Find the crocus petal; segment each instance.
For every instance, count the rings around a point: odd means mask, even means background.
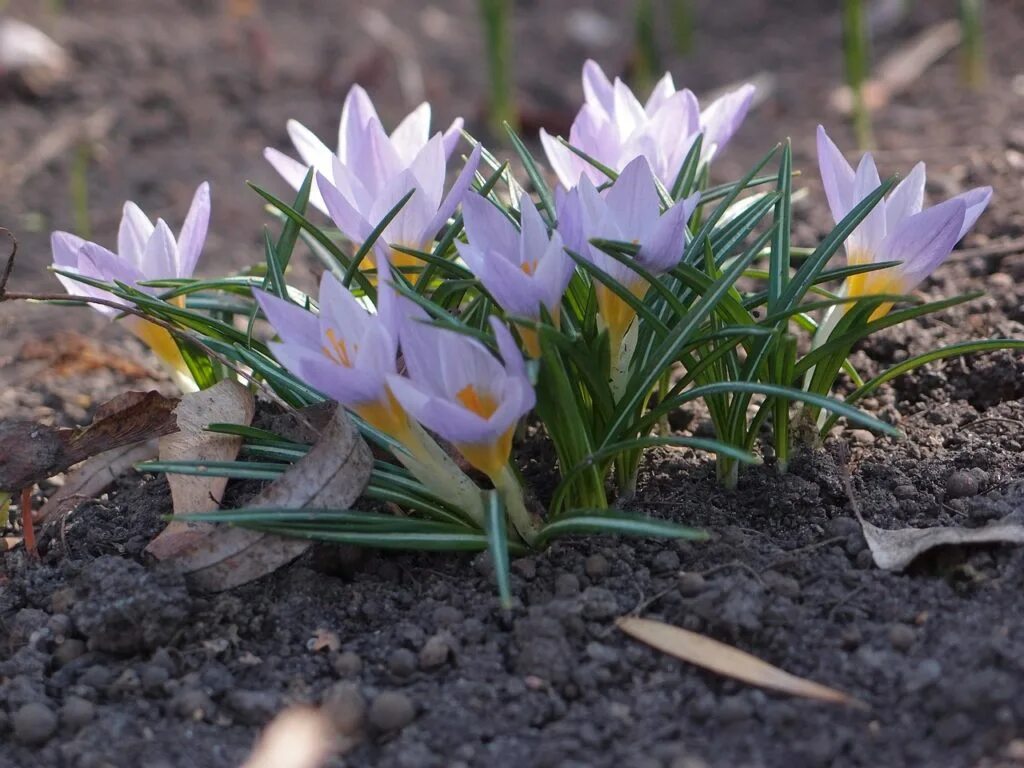
[[[344,101],[339,125],[338,138],[338,156],[344,161],[348,160],[350,151],[360,152],[362,148],[349,144],[350,136],[357,136],[362,134],[362,129],[372,120],[379,120],[378,115],[372,102],[365,90],[356,83],[350,89]]]
[[[286,125],[288,134],[301,158],[307,166],[312,166],[318,169],[328,169],[331,165],[331,159],[335,155],[314,133],[296,120],[290,119]]]
[[[446,159],[450,157],[462,137],[462,131],[465,121],[461,118],[455,118],[447,130],[443,133],[444,147]]]
[[[210,190],[208,182],[203,182],[197,189],[177,241],[179,260],[177,277],[191,277],[193,273],[207,236],[209,220],[211,209]]]
[[[962,238],[974,225],[987,206],[992,196],[993,191],[991,187],[979,187],[957,196],[951,199],[964,201],[966,209],[963,225],[959,234],[958,240]]]
[[[525,360],[508,328],[498,317],[490,316],[489,322],[494,333],[499,352],[505,365],[506,372],[509,376],[526,378],[527,374]]]
[[[586,102],[599,106],[609,115],[614,111],[614,87],[598,63],[593,60],[589,59],[583,65],[582,81],[584,94]]]
[[[375,321],[366,310],[354,297],[348,289],[343,286],[331,272],[325,271],[321,277],[319,293],[320,325],[323,329],[330,328],[334,329],[339,338],[350,338],[355,339],[361,336],[368,324]]]
[[[140,268],[146,279],[156,279],[174,276],[178,275],[178,255],[177,246],[172,232],[163,220],[158,219],[153,235],[147,241]]]
[[[905,219],[886,240],[878,256],[878,261],[901,261],[901,265],[895,268],[899,276],[900,290],[907,292],[911,290],[934,270],[951,252],[959,237],[966,211],[964,200],[952,199]]]
[[[713,101],[701,114],[700,122],[704,135],[704,151],[712,154],[725,146],[739,128],[748,113],[756,88],[749,83]]]
[[[607,207],[614,213],[624,236],[632,239],[641,237],[654,226],[660,212],[660,198],[651,168],[646,158],[642,156],[633,160],[623,169],[618,178],[606,194]]]
[[[390,135],[391,141],[403,163],[409,165],[427,142],[430,137],[429,129],[431,120],[431,108],[429,103],[424,102],[402,120]]]
[[[372,231],[373,227],[334,186],[328,179],[321,174],[317,172],[316,185],[324,202],[324,207],[335,224],[346,238],[354,242],[362,242]]]
[[[444,153],[442,136],[435,133],[420,149],[415,155],[409,167],[417,181],[417,185],[423,192],[429,203],[435,205],[435,210],[442,198],[446,173],[446,159]]]
[[[613,111],[612,116],[621,138],[627,138],[640,125],[644,123],[646,116],[644,109],[631,89],[617,77],[613,86]]]
[[[654,114],[664,103],[667,99],[677,92],[673,80],[671,73],[666,72],[653,88],[652,92],[645,105],[645,112],[650,116]]]
[[[534,284],[540,288],[542,304],[553,314],[558,307],[575,270],[575,263],[565,251],[562,240],[558,232],[554,232],[541,258],[533,279]]]
[[[286,345],[305,348],[311,351],[319,351],[320,322],[317,316],[292,302],[280,298],[260,289],[253,289],[253,296],[276,333]]]
[[[839,223],[851,210],[855,202],[853,195],[855,172],[837,147],[828,136],[823,127],[819,125],[817,131],[817,150],[820,172],[827,199],[835,222]]]
[[[349,408],[365,403],[376,401],[382,393],[384,383],[379,375],[341,366],[320,352],[315,352],[306,348],[272,342],[269,346],[276,359],[303,382]]]
[[[926,171],[924,163],[918,162],[911,171],[895,188],[885,202],[886,230],[893,231],[897,225],[907,217],[917,214],[922,211],[926,177]]]
[[[873,259],[886,236],[886,205],[884,201],[879,201],[864,218],[847,240],[846,246],[847,254],[858,261]],[[854,206],[863,200],[880,186],[881,182],[873,157],[870,153],[866,153],[859,164],[854,183],[853,196]]]
[[[542,128],[539,133],[541,143],[547,157],[549,165],[558,177],[561,184],[567,189],[572,188],[578,181],[580,174],[580,169],[578,163],[580,159],[568,148]]]
[[[301,188],[309,167],[288,156],[276,149],[267,147],[264,151],[264,157],[287,184],[297,191]],[[316,184],[311,188],[310,204],[322,212],[327,214],[327,208]],[[330,173],[330,167],[320,170],[326,174]]]
[[[54,265],[65,271],[80,274],[79,263],[81,259],[80,251],[88,244],[85,240],[67,232],[54,232],[51,236],[51,246],[53,253]],[[112,295],[105,291],[100,290],[58,273],[57,278],[65,289],[70,295],[94,298],[113,299]],[[117,314],[117,309],[97,304],[91,304],[92,308],[107,316],[112,317]],[[111,258],[116,259],[114,255],[110,254]]]
[[[496,252],[502,254],[511,254],[519,248],[519,237],[514,225],[495,205],[481,195],[469,193],[463,199],[463,218],[465,230],[469,244],[482,252]]]
[[[676,203],[660,217],[651,234],[642,242],[642,246],[636,260],[654,274],[661,274],[675,267],[683,256],[686,240],[686,226],[700,199],[700,194],[696,193]]]
[[[77,268],[80,248],[85,245],[87,241],[71,233],[60,231],[54,231],[51,236],[51,247],[53,255],[54,264],[60,267]]]
[[[486,420],[474,413],[446,399],[432,394],[418,383],[396,375],[391,375],[386,378],[389,388],[404,410],[428,429],[440,435],[446,440],[455,443],[477,444],[490,442],[496,436],[493,429]]]
[[[539,317],[539,307],[542,302],[540,287],[535,285],[535,281],[518,266],[492,251],[484,252],[471,246],[455,243],[460,255],[475,275],[503,309],[509,314],[527,317]]]
[[[481,153],[481,145],[477,144],[474,148],[465,165],[435,214],[422,233],[422,239],[428,243],[433,237],[447,222],[469,189],[479,164]]]
[[[82,275],[108,282],[119,282],[134,286],[138,283],[147,279],[145,274],[135,265],[127,262],[103,247],[91,242],[85,242],[79,252],[78,268]],[[107,298],[116,298],[111,295]],[[140,289],[145,290],[152,291],[152,289]]]
[[[136,265],[141,265],[147,244],[154,231],[154,225],[142,210],[134,202],[125,202],[118,235],[118,253],[121,258]]]

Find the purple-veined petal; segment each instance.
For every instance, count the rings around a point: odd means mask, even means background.
[[[443,134],[443,141],[446,159],[450,157],[462,137],[462,131],[464,124],[463,118],[456,118],[445,131]]]
[[[749,83],[720,97],[713,102],[701,113],[700,122],[704,135],[703,151],[714,154],[725,146],[739,128],[748,113],[756,88]]]
[[[490,442],[497,436],[488,421],[458,404],[433,394],[417,382],[395,375],[391,375],[386,378],[391,392],[407,412],[425,427],[453,443],[466,443],[473,444]]]
[[[551,240],[546,247],[535,272],[533,282],[538,286],[541,293],[541,300],[550,312],[554,314],[560,303],[575,270],[575,263],[568,255],[564,249],[562,240],[558,232],[553,232]]]
[[[614,87],[598,63],[593,60],[589,59],[583,64],[582,79],[585,101],[601,108],[606,113],[610,115],[614,110]]]
[[[179,273],[176,277],[191,277],[193,273],[207,236],[211,208],[210,189],[208,182],[203,182],[197,189],[177,241],[179,257]]]
[[[644,106],[645,111],[648,116],[652,116],[676,91],[673,79],[671,73],[666,72],[653,88],[651,94]]]
[[[432,205],[428,195],[419,185],[410,169],[397,174],[374,202],[369,219],[375,228],[411,190],[412,194],[384,230],[378,243],[385,243],[424,251],[431,236],[423,234],[437,209],[435,200]]]
[[[328,179],[318,172],[316,180],[316,185],[323,200],[328,214],[345,237],[354,242],[361,243],[372,231],[373,227],[334,186]]]
[[[507,313],[527,317],[538,317],[542,287],[538,285],[521,268],[493,250],[483,251],[471,246],[457,242],[456,246],[463,260],[497,302]]]
[[[276,149],[267,147],[264,151],[264,157],[287,184],[297,191],[300,189],[308,171],[308,167]],[[327,213],[326,205],[315,183],[311,189],[310,204],[322,212]],[[321,170],[326,174],[330,174],[330,168]]]
[[[79,252],[87,241],[71,233],[60,231],[56,231],[51,234],[51,247],[53,255],[53,261],[55,265],[64,268],[77,268],[79,259]]]
[[[331,167],[331,159],[335,155],[315,134],[296,120],[288,120],[287,125],[287,131],[300,157],[307,166],[312,166],[325,172]]]
[[[965,201],[952,199],[905,219],[886,239],[878,255],[877,261],[898,261],[902,264],[895,268],[902,291],[909,292],[935,269],[950,253],[958,240],[966,211]]]
[[[511,333],[504,323],[497,317],[491,316],[488,321],[494,333],[499,353],[503,361],[507,375],[527,379],[527,374],[525,360]]]
[[[289,301],[280,298],[260,289],[253,289],[252,293],[268,321],[282,341],[289,346],[302,347],[314,352],[320,352],[320,320],[313,313]]]
[[[304,347],[298,347],[283,343],[271,342],[269,346],[275,357],[282,365],[303,382],[345,406],[354,407],[381,399],[384,394],[384,379],[376,373],[368,373],[340,365],[321,352],[316,352]]]
[[[893,231],[896,226],[907,217],[917,214],[922,211],[926,177],[926,171],[924,163],[918,162],[908,175],[894,189],[885,202],[886,231]]]
[[[339,124],[338,139],[338,157],[344,161],[348,161],[351,146],[349,142],[351,136],[361,136],[363,127],[372,120],[379,120],[378,115],[369,96],[361,86],[355,84],[350,89],[344,101]],[[354,151],[360,151],[360,146],[355,146]]]
[[[142,210],[134,203],[130,201],[124,204],[118,235],[118,253],[121,259],[133,264],[141,266],[146,247],[154,231],[154,225]]]
[[[560,182],[566,189],[570,189],[576,184],[582,170],[577,162],[581,160],[573,152],[542,128],[539,133],[541,143],[547,157],[549,165],[558,177]]]
[[[837,147],[828,136],[824,128],[819,125],[817,131],[817,148],[819,167],[826,195],[834,220],[837,224],[848,214],[855,204],[853,193],[856,174]]]
[[[430,138],[431,107],[429,103],[423,102],[400,122],[390,135],[391,141],[404,165],[409,165],[424,146]]]
[[[958,241],[972,228],[987,206],[991,199],[993,192],[992,188],[987,186],[974,189],[956,196],[951,199],[963,201],[966,209],[963,223],[959,234]]]
[[[163,219],[158,219],[153,233],[146,245],[140,266],[141,271],[147,280],[160,279],[176,277],[178,273],[178,252],[176,242],[173,234]]]
[[[656,224],[660,210],[660,199],[652,171],[646,158],[642,156],[633,160],[623,169],[615,183],[605,194],[608,209],[618,223],[623,237],[639,241],[646,237]]]
[[[612,116],[620,137],[624,139],[633,133],[638,126],[643,125],[646,119],[646,114],[642,106],[631,89],[620,79],[616,78],[613,85],[613,111]]]
[[[436,213],[421,234],[424,242],[429,242],[454,213],[459,204],[466,194],[471,184],[480,161],[481,151],[481,145],[477,144],[469,156],[463,169],[452,186],[448,194],[441,203]]]
[[[643,267],[657,275],[668,271],[676,266],[683,256],[686,242],[687,223],[699,201],[700,194],[696,193],[676,203],[660,217],[651,234],[643,240],[637,260]]]
[[[462,199],[464,227],[469,245],[482,253],[498,253],[508,260],[516,255],[520,246],[520,236],[513,223],[492,203],[481,195],[470,192]]]
[[[367,325],[377,321],[329,271],[325,271],[321,278],[318,299],[320,314],[320,326],[322,335],[328,329],[332,329],[337,338],[350,339],[353,343],[361,337]]]
[[[427,204],[434,205],[435,211],[441,201],[443,195],[447,161],[444,153],[442,135],[438,133],[428,140],[414,157],[409,167],[416,179],[417,185],[427,199]]]
[[[872,208],[848,238],[845,246],[848,255],[858,263],[868,259],[873,261],[886,235],[886,204],[883,199]],[[858,167],[854,182],[853,197],[854,205],[858,204],[878,188],[881,182],[873,157],[870,153],[865,153]]]

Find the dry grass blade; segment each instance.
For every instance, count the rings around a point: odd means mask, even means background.
[[[801,697],[863,708],[867,708],[864,703],[842,692],[788,673],[754,656],[711,638],[657,621],[633,617],[620,617],[616,623],[621,630],[658,650],[705,669],[746,683]]]

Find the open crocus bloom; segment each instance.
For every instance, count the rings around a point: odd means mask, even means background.
[[[519,317],[540,320],[542,306],[557,320],[561,300],[574,270],[574,264],[564,250],[561,237],[556,231],[550,234],[535,205],[526,193],[520,197],[521,229],[484,197],[470,194],[463,200],[463,217],[468,243],[456,243],[460,256],[506,313]],[[529,355],[535,359],[541,355],[535,328],[520,327],[519,331]]]
[[[344,179],[335,179],[335,163],[354,174],[366,185],[378,185],[381,175],[373,164],[383,155],[396,160],[402,169],[408,167],[430,140],[431,106],[425,102],[403,119],[391,134],[387,135],[369,96],[361,86],[353,85],[344,101],[339,128],[337,153],[331,150],[307,128],[295,120],[287,121],[287,131],[302,161],[296,160],[273,148],[264,149],[264,157],[294,189],[299,190],[310,166],[332,183],[344,184]],[[458,117],[442,135],[444,159],[448,158],[457,144],[463,123]],[[324,213],[328,212],[320,192],[314,186],[309,200]],[[377,150],[372,154],[366,152],[372,145]],[[380,193],[374,186],[369,192]]]
[[[843,296],[856,297],[884,294],[905,294],[910,292],[947,258],[956,244],[974,224],[986,207],[992,195],[991,187],[976,188],[924,210],[925,164],[918,163],[884,200],[874,207],[845,242],[847,262],[852,265],[900,261],[899,266],[853,276],[847,279],[842,290]],[[834,219],[837,223],[882,183],[871,153],[864,155],[855,171],[828,136],[823,127],[819,126],[817,137],[819,165],[826,194]],[[830,312],[819,331],[819,338],[824,339],[846,309],[836,307]],[[891,309],[892,303],[884,303],[873,312],[871,320],[883,316]]]
[[[646,158],[639,157],[629,163],[613,185],[602,193],[597,190],[588,177],[582,177],[578,186],[559,199],[559,226],[568,247],[589,261],[639,298],[644,298],[648,283],[626,265],[590,243],[592,239],[620,241],[640,246],[634,261],[641,267],[657,277],[676,266],[683,256],[686,240],[686,225],[699,200],[699,193],[684,199],[662,213],[656,184]],[[624,300],[602,283],[594,281],[599,313],[609,332],[613,360],[617,359],[623,338],[635,315],[634,311]]]
[[[508,329],[493,317],[491,323],[504,364],[500,363],[483,344],[460,333],[427,324],[410,315],[401,326],[401,343],[409,378],[394,375],[387,377],[394,395],[410,415],[424,426],[454,444],[470,464],[490,477],[498,485],[506,472],[515,425],[535,404],[535,393],[528,379],[523,358]]]
[[[262,291],[252,292],[282,341],[270,344],[276,358],[298,378],[356,413],[375,428],[400,440],[407,438],[408,423],[404,413],[389,391],[386,377],[396,372],[397,336],[394,326],[393,298],[387,284],[382,285],[378,293],[380,312],[370,314],[331,273],[325,272],[321,279],[319,297],[319,315],[314,314],[291,302]]]
[[[160,218],[154,224],[134,202],[125,203],[118,235],[118,252],[114,253],[103,247],[66,232],[54,232],[51,237],[54,266],[67,273],[75,273],[91,279],[124,283],[145,292],[155,294],[156,290],[138,284],[150,280],[191,277],[203,248],[207,234],[210,212],[210,193],[208,183],[203,183],[198,187],[179,235],[175,237],[166,223]],[[176,344],[167,330],[137,317],[127,317],[125,325],[151,348],[179,386],[187,390],[196,388]],[[58,274],[58,278],[69,293],[78,296],[118,301],[112,294]],[[119,311],[112,307],[94,304],[93,308],[112,319]]]
[[[618,78],[611,82],[596,62],[588,59],[583,68],[584,104],[574,120],[569,137],[570,144],[614,171],[620,171],[637,156],[646,157],[653,171],[663,185],[670,189],[698,135],[703,134],[702,160],[708,161],[728,142],[745,118],[755,91],[754,86],[747,84],[717,99],[702,111],[694,94],[689,89],[677,90],[668,72],[657,84],[646,104],[641,104],[632,91]],[[582,175],[599,185],[607,181],[606,175],[542,130],[541,139],[550,164],[566,189],[575,186]]]

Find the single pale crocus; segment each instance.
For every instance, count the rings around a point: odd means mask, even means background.
[[[630,243],[640,247],[633,258],[636,264],[657,277],[676,266],[683,256],[686,242],[686,225],[699,200],[699,193],[678,202],[662,214],[659,194],[650,168],[645,157],[639,157],[629,163],[613,185],[603,192],[599,192],[588,177],[582,177],[577,187],[559,199],[559,228],[567,247],[576,252],[641,300],[646,294],[649,284],[626,264],[612,257],[589,241],[597,239]],[[633,308],[606,285],[594,280],[599,314],[608,330],[613,362],[618,359],[623,339],[635,316]]]
[[[160,218],[154,224],[134,202],[125,203],[118,235],[117,253],[67,232],[54,232],[51,237],[54,266],[64,272],[107,282],[120,282],[151,294],[157,293],[156,289],[140,285],[141,282],[162,279],[191,277],[201,253],[206,238],[210,213],[210,193],[208,183],[202,183],[197,190],[179,235],[175,237],[166,223]],[[173,338],[166,329],[132,315],[124,320],[129,330],[149,346],[183,390],[195,390],[195,384]],[[111,293],[80,282],[71,277],[58,274],[58,278],[71,295],[122,302]],[[93,303],[93,308],[112,319],[120,312],[113,307]],[[173,301],[183,306],[183,297]]]
[[[918,163],[887,197],[876,205],[844,243],[847,261],[850,265],[890,262],[901,262],[898,266],[848,277],[841,291],[843,296],[858,297],[885,294],[907,294],[936,269],[949,255],[956,244],[974,224],[986,207],[992,195],[991,187],[976,188],[927,209],[923,208],[926,175],[924,163]],[[819,166],[830,209],[837,223],[881,184],[872,154],[866,153],[855,171],[820,125],[817,136]],[[823,342],[846,310],[845,305],[831,309],[823,322],[816,338]],[[893,303],[885,302],[875,309],[870,319],[882,318],[891,308]]]
[[[460,256],[502,309],[510,315],[537,321],[541,319],[542,306],[557,322],[561,300],[574,270],[574,264],[564,250],[562,239],[558,232],[549,232],[535,205],[527,194],[520,197],[521,228],[517,228],[513,222],[484,197],[470,194],[463,200],[463,217],[468,243],[456,243]],[[528,354],[534,358],[540,358],[540,346],[535,328],[522,324],[518,329]]]
[[[353,85],[344,101],[338,133],[337,151],[332,151],[310,130],[294,119],[287,122],[287,131],[301,159],[296,160],[273,148],[267,148],[264,153],[266,159],[294,189],[298,190],[311,166],[333,184],[345,185],[353,174],[370,196],[380,195],[390,178],[409,166],[430,140],[431,106],[425,102],[403,119],[389,136],[384,130],[380,119],[366,91],[360,85]],[[457,118],[442,135],[443,157],[448,159],[458,142],[464,120]],[[310,202],[325,213],[329,212],[318,190],[315,186],[311,191]],[[342,178],[335,179],[335,163],[343,168]]]
[[[585,101],[570,129],[569,144],[618,173],[638,155],[647,158],[653,172],[666,188],[671,188],[698,135],[703,134],[701,159],[708,162],[728,142],[742,123],[749,109],[755,90],[749,83],[724,95],[701,111],[696,96],[688,89],[676,90],[671,74],[666,73],[655,87],[646,104],[641,104],[630,88],[618,78],[611,82],[596,62],[589,60],[583,66],[583,86]],[[542,130],[541,139],[550,164],[565,188],[572,188],[583,175],[599,186],[609,180],[604,173]]]
[[[480,342],[457,332],[434,326],[410,316],[401,326],[401,345],[409,377],[393,375],[388,377],[392,392],[408,413],[425,427],[452,443],[472,466],[489,476],[496,485],[502,485],[506,474],[515,424],[535,405],[535,394],[528,378],[523,357],[507,328],[494,317],[491,322],[503,364]]]

